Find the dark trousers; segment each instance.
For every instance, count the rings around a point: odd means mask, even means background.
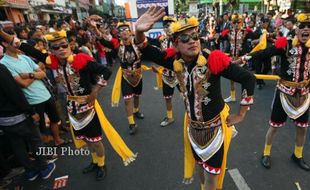
[[[41,141],[38,128],[34,126],[33,121],[31,117],[28,117],[26,120],[13,126],[0,126],[4,133],[8,138],[11,144],[14,153],[19,162],[25,167],[26,171],[31,171],[35,170],[38,171],[46,168],[47,163],[46,162],[45,158],[42,156],[36,156],[36,152],[39,152],[39,147],[43,147],[42,141]],[[28,145],[30,150],[34,153],[35,157],[35,160],[33,161],[30,160],[29,157],[26,144]]]
[[[271,58],[264,58],[260,59],[254,59],[253,62],[254,67],[256,72],[256,74],[268,74],[268,73],[271,69]],[[258,79],[256,80],[257,84],[264,84],[264,81],[262,79]]]

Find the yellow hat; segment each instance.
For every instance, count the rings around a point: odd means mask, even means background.
[[[242,15],[240,15],[236,13],[235,13],[231,16],[231,20],[234,21],[242,21],[243,18]]]
[[[163,19],[163,21],[170,22],[176,22],[177,20],[173,17],[168,16],[164,16]]]
[[[301,23],[306,22],[310,22],[310,13],[301,13],[297,15],[297,22]]]
[[[62,30],[63,31],[49,33],[44,36],[45,39],[49,42],[51,42],[59,40],[67,37],[66,31]]]
[[[125,21],[123,22],[118,22],[117,27],[118,28],[122,27],[126,27],[130,28],[130,23]]]
[[[185,19],[175,22],[171,23],[170,28],[169,27],[171,34],[175,34],[186,30],[191,28],[195,28],[198,27],[199,23],[198,19],[195,17],[190,17],[192,18]]]

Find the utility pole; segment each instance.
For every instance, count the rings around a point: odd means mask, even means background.
[[[80,23],[82,20],[81,10],[79,4],[79,0],[75,0],[76,6],[76,8],[77,18]]]
[[[221,0],[219,1],[220,15],[223,15],[223,0]]]

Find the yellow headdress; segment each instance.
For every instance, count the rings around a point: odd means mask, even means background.
[[[242,22],[243,18],[242,15],[240,15],[236,13],[235,13],[231,16],[231,20],[233,21]]]
[[[45,39],[49,42],[51,42],[59,40],[67,37],[66,32],[67,31],[61,30],[63,31],[49,33],[44,36]]]
[[[117,27],[118,28],[122,27],[126,27],[130,28],[130,23],[125,21],[123,22],[118,22]]]
[[[171,23],[170,28],[170,30],[171,34],[175,34],[186,30],[192,28],[196,28],[199,24],[199,22],[197,18],[196,17],[193,17],[186,19]]]
[[[310,22],[310,13],[302,13],[298,14],[297,18],[297,22],[301,23],[306,22]]]
[[[168,16],[164,16],[163,19],[163,21],[168,22],[176,22],[177,20],[173,17]]]

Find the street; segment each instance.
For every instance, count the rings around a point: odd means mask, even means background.
[[[106,155],[107,177],[98,183],[95,179],[95,173],[84,175],[81,170],[91,162],[91,156],[60,155],[56,163],[56,170],[48,180],[37,179],[33,182],[23,181],[24,190],[37,190],[52,189],[55,178],[68,175],[69,177],[67,186],[62,189],[73,190],[91,189],[116,190],[197,190],[201,188],[197,174],[192,185],[182,185],[183,171],[183,129],[184,105],[179,94],[176,90],[173,100],[175,122],[171,125],[164,128],[158,126],[166,114],[164,101],[161,90],[153,90],[156,82],[155,74],[148,71],[144,72],[143,79],[143,89],[141,105],[141,110],[145,115],[145,120],[136,120],[139,127],[137,135],[129,136],[127,119],[123,100],[120,101],[120,107],[111,108],[111,93],[118,62],[113,67],[113,77],[110,78],[108,86],[102,90],[99,100],[107,117],[133,152],[138,152],[137,161],[125,167],[104,136],[104,141]],[[224,185],[224,190],[244,190],[248,189],[255,190],[298,190],[295,182],[299,184],[302,190],[310,189],[310,173],[300,169],[289,159],[294,150],[295,127],[290,120],[286,126],[279,130],[272,148],[272,167],[268,170],[262,167],[260,163],[271,110],[270,109],[276,81],[267,81],[263,90],[256,90],[254,103],[243,122],[236,126],[239,133],[233,140],[230,149]],[[304,150],[304,157],[306,162],[310,163],[310,138],[308,132],[307,141]],[[229,80],[222,79],[222,87],[223,99],[229,95]],[[238,101],[230,104],[231,113],[237,113],[239,105]],[[240,93],[240,85],[236,91]],[[240,95],[236,99],[240,100]],[[240,177],[245,179],[240,181]]]

